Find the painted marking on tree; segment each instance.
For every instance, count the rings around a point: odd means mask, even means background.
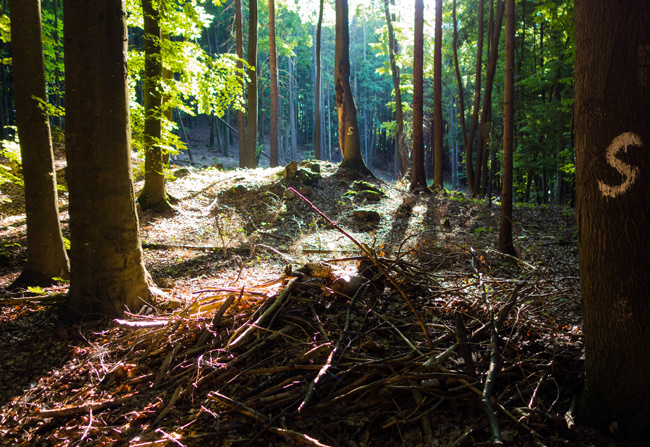
[[[354,133],[354,127],[352,126],[350,126],[347,131],[347,135],[353,135]]]
[[[639,172],[639,168],[634,166],[629,165],[616,156],[620,151],[627,152],[629,146],[635,146],[640,147],[642,143],[640,136],[632,132],[626,132],[614,138],[606,150],[606,156],[607,162],[623,176],[624,180],[622,184],[614,186],[608,185],[599,180],[598,182],[600,191],[604,196],[613,198],[628,191],[635,182]]]

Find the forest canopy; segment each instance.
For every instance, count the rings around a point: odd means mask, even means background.
[[[572,145],[573,57],[573,1],[542,2],[528,1],[516,3],[514,201],[544,203],[574,203],[574,153]],[[452,1],[442,1],[442,116],[444,183],[448,189],[467,189],[475,194],[497,194],[500,188],[502,120],[504,33],[495,33],[499,1]],[[164,123],[161,146],[170,153],[187,150],[182,127],[192,124],[197,114],[210,116],[210,142],[220,154],[232,155],[231,145],[236,141],[236,111],[247,112],[245,88],[247,62],[237,58],[235,31],[235,1],[160,1],[160,50],[164,68],[170,72],[159,87],[166,99],[162,110],[175,111]],[[371,170],[381,168],[383,177],[395,178],[398,174],[395,162],[396,106],[389,57],[389,39],[385,7],[389,8],[396,45],[395,62],[398,69],[406,149],[410,154],[412,129],[413,55],[414,8],[411,1],[362,0],[349,2],[349,32],[350,82],[357,110],[360,141],[364,159]],[[320,2],[299,2],[291,0],[275,2],[279,110],[280,156],[283,162],[315,156],[316,33]],[[321,159],[338,161],[342,158],[338,143],[334,78],[335,14],[334,1],[323,1],[319,104]],[[49,109],[55,136],[64,128],[63,12],[59,0],[42,1],[43,36],[48,99],[42,103]],[[258,163],[268,163],[268,137],[270,129],[269,3],[261,1],[258,8],[256,73],[258,94],[256,150]],[[138,0],[126,2],[129,28],[129,84],[131,88],[132,133],[134,148],[141,148],[143,125],[144,38],[142,8]],[[433,90],[434,4],[425,1],[424,19],[424,132],[427,178],[433,178],[434,117]],[[4,6],[1,20],[2,97],[0,108],[0,131],[3,140],[13,140],[13,122],[9,14]],[[499,36],[489,111],[478,122],[471,143],[465,135],[475,112],[485,108],[486,76],[495,35]],[[484,171],[484,186],[475,192],[466,183],[475,176],[466,170]],[[248,37],[248,1],[242,3],[244,55]],[[482,76],[476,77],[477,43],[483,39],[480,69]],[[478,18],[483,17],[483,36],[479,36]],[[3,165],[11,173],[7,151]],[[476,139],[483,147],[467,152],[467,145],[477,148]],[[485,8],[479,17],[479,6]]]

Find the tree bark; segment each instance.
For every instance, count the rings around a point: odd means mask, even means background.
[[[52,284],[54,277],[68,278],[69,274],[69,263],[60,229],[56,175],[53,159],[53,150],[48,116],[38,100],[46,101],[46,95],[40,1],[36,0],[11,0],[9,4],[11,19],[14,99],[17,129],[20,143],[25,191],[25,201],[27,232],[27,262],[21,274],[11,286],[44,286]]]
[[[397,156],[397,174],[398,178],[404,177],[408,170],[408,154],[405,146],[404,137],[404,118],[401,95],[399,67],[397,67],[396,58],[398,51],[398,44],[395,38],[393,23],[389,9],[389,4],[388,0],[384,0],[384,6],[387,24],[389,43],[389,58],[391,69],[396,106],[395,111],[395,117],[397,128],[396,136]]]
[[[321,81],[321,42],[322,26],[324,7],[324,0],[320,0],[319,10],[319,14],[316,33],[316,71],[315,94],[315,107],[314,130],[314,138],[315,158],[319,160],[323,159],[321,151],[322,152],[321,109],[321,98],[322,94]]]
[[[278,100],[278,87],[277,64],[276,32],[275,19],[275,0],[269,0],[269,37],[270,59],[270,89],[271,93],[270,128],[269,134],[270,142],[270,166],[275,167],[279,165],[279,153],[278,149],[279,141]]]
[[[336,0],[336,37],[335,60],[335,88],[338,119],[339,145],[344,159],[339,167],[365,175],[373,175],[366,166],[362,156],[357,119],[357,113],[349,81],[350,72],[349,47],[348,0]]]
[[[434,51],[434,116],[434,169],[433,188],[440,189],[444,189],[443,178],[444,171],[443,162],[444,158],[443,153],[443,128],[442,105],[442,0],[436,0],[435,36]]]
[[[239,59],[237,63],[237,68],[242,72],[242,90],[247,82],[244,79],[244,66],[242,62],[243,58],[243,33],[242,10],[241,0],[235,0],[235,21],[236,43],[236,52]],[[246,148],[247,144],[246,125],[246,117],[243,110],[237,110],[238,138],[238,143],[239,167],[242,168],[246,167]]]
[[[648,149],[650,138],[650,46],[650,3],[646,0],[619,2],[600,0],[575,0],[575,64],[576,182],[580,270],[584,325],[586,375],[579,413],[590,422],[607,427],[613,422],[636,438],[634,445],[645,445],[650,431],[650,389],[646,380],[650,375],[650,325],[650,276],[647,271],[650,248],[650,176],[650,153]]]
[[[71,277],[69,300],[71,315],[120,316],[127,307],[131,311],[137,311],[152,295],[151,280],[143,264],[132,178],[129,109],[126,60],[127,32],[123,0],[81,2],[74,0],[64,0],[64,27],[66,79],[66,143],[71,244]]]
[[[167,197],[164,172],[163,153],[161,146],[162,134],[162,57],[160,44],[162,37],[160,26],[161,15],[159,7],[154,7],[153,0],[142,0],[142,7],[144,19],[144,53],[145,75],[143,82],[145,123],[144,124],[143,142],[145,154],[145,163],[144,186],[138,198],[138,202],[143,209],[152,209],[158,211],[167,211],[172,209]]]
[[[482,175],[488,175],[483,171],[486,142],[486,136],[488,133],[491,120],[491,109],[492,93],[498,57],[498,46],[502,24],[504,11],[504,0],[498,0],[497,5],[497,11],[492,38],[488,60],[485,89],[478,136],[476,168],[474,178],[474,185],[472,189],[474,195],[481,195]]]
[[[514,124],[514,55],[515,33],[515,0],[506,0],[506,30],[504,92],[504,123],[503,146],[503,171],[501,201],[501,216],[498,246],[499,251],[512,255],[516,254],[513,244],[512,231],[513,172]],[[477,161],[477,169],[481,168]]]
[[[423,92],[423,43],[424,5],[423,0],[415,0],[415,7],[414,49],[413,70],[413,145],[412,154],[413,160],[412,177],[410,187],[411,191],[428,191],[424,161],[424,127],[423,119],[424,115]]]
[[[250,0],[249,5],[248,50],[247,61],[249,65],[248,74],[249,78],[248,89],[247,122],[247,135],[244,165],[248,168],[257,168],[257,163],[256,153],[257,147],[258,106],[257,67],[257,47],[258,35],[257,31],[258,19],[258,11],[257,0]]]

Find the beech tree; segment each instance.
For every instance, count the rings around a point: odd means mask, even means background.
[[[395,35],[388,0],[384,0],[384,7],[388,31],[388,46],[394,95],[396,107],[395,110],[395,117],[397,128],[396,134],[397,146],[397,174],[399,178],[405,176],[408,170],[408,153],[405,146],[404,135],[404,116],[402,102],[400,83],[400,75],[396,60],[396,56],[398,52],[398,44]]]
[[[278,149],[279,141],[278,129],[279,121],[278,115],[279,110],[278,91],[277,56],[276,37],[275,14],[275,0],[269,0],[269,26],[270,78],[271,104],[269,137],[270,141],[270,166],[275,167],[279,165],[279,153]]]
[[[506,0],[506,33],[505,56],[504,103],[503,165],[501,200],[501,215],[498,248],[501,252],[512,255],[516,254],[513,244],[512,231],[513,172],[514,128],[514,60],[515,28],[515,0]],[[477,174],[482,166],[477,162]]]
[[[424,62],[423,47],[424,5],[423,0],[415,0],[414,56],[413,63],[413,144],[412,155],[413,159],[412,176],[410,187],[411,191],[428,191],[424,162],[424,115],[423,60]]]
[[[258,34],[257,30],[258,20],[258,11],[257,0],[249,0],[249,7],[248,47],[247,61],[248,63],[248,78],[249,76],[248,89],[247,122],[246,131],[246,147],[244,157],[244,166],[248,168],[255,168],[257,164],[256,154],[257,146],[258,95],[257,78],[257,56],[258,52],[257,47]]]
[[[99,0],[92,2],[79,2],[75,0],[64,0],[64,25],[66,90],[65,94],[66,114],[66,145],[71,245],[70,257],[71,263],[69,306],[74,315],[94,314],[108,317],[120,315],[127,308],[134,312],[151,298],[153,291],[152,282],[144,267],[132,178],[129,109],[126,58],[127,32],[123,0]]]
[[[433,188],[443,189],[443,130],[442,107],[442,0],[436,0],[435,27],[434,58],[434,114],[433,118],[434,124],[434,169]]]
[[[349,81],[350,73],[349,48],[348,0],[336,0],[336,36],[335,59],[335,80],[336,102],[338,117],[339,145],[344,158],[340,167],[366,175],[372,175],[363,160],[360,142],[356,108]]]
[[[650,3],[646,0],[613,1],[605,0],[575,0],[575,102],[578,236],[585,347],[585,384],[581,399],[581,414],[588,421],[612,429],[617,426],[635,437],[639,446],[647,443],[650,426],[650,388],[647,383],[650,372],[650,325],[650,276],[647,271],[650,248],[650,150],[650,31]]]
[[[13,285],[43,286],[52,284],[54,277],[68,278],[69,272],[69,264],[60,227],[56,175],[53,159],[53,150],[48,116],[41,101],[46,99],[45,75],[41,29],[41,9],[39,0],[11,0],[9,4],[11,15],[12,47],[16,122],[20,144],[25,191],[25,202],[27,229],[27,262],[24,269]]]
[[[162,86],[163,66],[162,62],[161,45],[162,34],[160,24],[160,4],[154,5],[153,0],[142,0],[142,8],[144,20],[144,57],[145,75],[143,80],[144,100],[144,128],[143,141],[145,156],[145,179],[143,188],[137,200],[143,209],[154,209],[160,211],[170,210],[171,206],[168,200],[165,185],[163,154],[161,146],[162,138],[162,105],[163,101]]]

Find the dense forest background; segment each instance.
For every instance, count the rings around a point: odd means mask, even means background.
[[[535,0],[516,3],[514,200],[539,203],[574,203],[574,155],[572,134],[573,62],[573,1],[552,2]],[[446,188],[467,190],[468,169],[477,169],[477,160],[484,174],[483,186],[474,194],[496,194],[500,191],[503,121],[504,38],[498,15],[498,1],[473,0],[460,2],[442,1],[442,112],[444,151],[444,179]],[[165,146],[171,152],[187,150],[187,129],[198,123],[200,115],[208,116],[206,138],[215,155],[237,157],[236,109],[247,109],[236,66],[235,2],[200,2],[171,2],[174,13],[160,19],[167,41],[163,46],[163,65],[174,73],[175,81],[164,84],[170,107],[174,112]],[[362,152],[367,165],[387,178],[397,178],[395,96],[391,74],[386,7],[390,10],[397,49],[396,55],[404,117],[405,141],[410,154],[412,119],[414,9],[411,2],[350,1],[350,82],[356,103]],[[314,157],[318,2],[276,2],[276,11],[280,158],[284,162]],[[335,161],[342,160],[338,144],[334,73],[335,28],[334,3],[325,1],[323,10],[321,38],[320,133],[321,159]],[[63,22],[60,1],[42,1],[43,36],[48,98],[55,138],[64,130]],[[261,1],[258,8],[257,103],[257,163],[268,164],[271,99],[269,57],[268,2]],[[133,143],[141,149],[143,126],[143,31],[141,6],[131,1],[126,3],[129,22],[129,60]],[[424,12],[424,123],[427,178],[433,178],[433,89],[434,5],[427,2]],[[13,134],[12,78],[7,0],[2,6],[0,130],[6,152]],[[248,45],[248,4],[242,3],[244,56]],[[483,28],[479,27],[479,6],[484,7]],[[486,76],[491,64],[496,64],[493,80]],[[476,127],[473,141],[466,142],[471,127]],[[490,97],[486,98],[486,82],[492,83]],[[477,49],[483,49],[477,66]],[[481,145],[481,151],[465,149]],[[477,124],[470,127],[475,113]]]

